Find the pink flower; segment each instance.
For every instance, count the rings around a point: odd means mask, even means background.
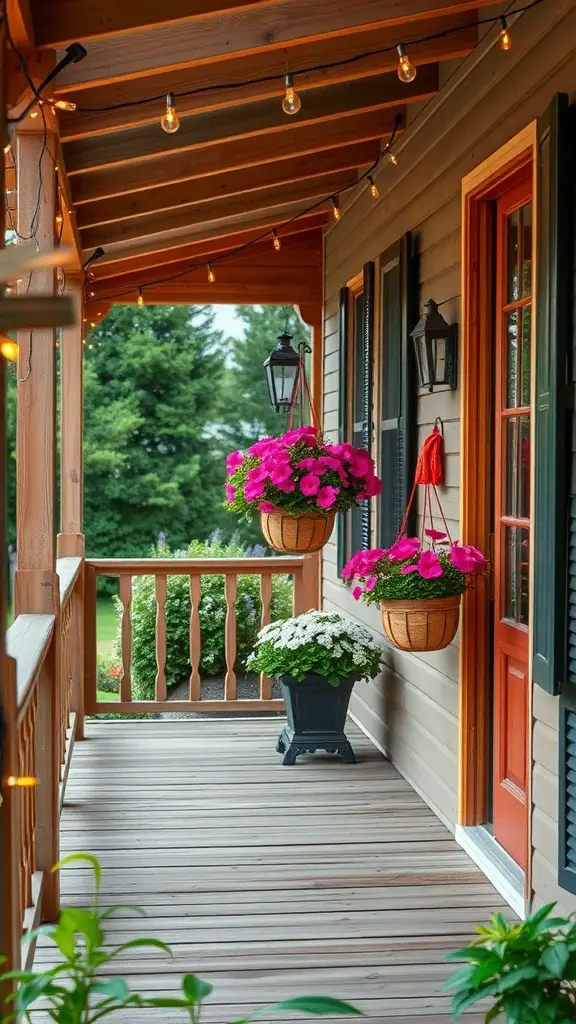
[[[301,468],[305,469],[310,470],[316,465],[317,460],[312,457],[308,457],[301,460],[295,464],[295,468]]]
[[[390,560],[394,562],[399,561],[403,561],[414,556],[420,550],[420,542],[418,538],[412,538],[400,537],[388,551],[388,556]]]
[[[366,580],[365,587],[365,591],[368,592],[372,591],[375,587],[377,583],[377,576],[371,576]]]
[[[319,432],[314,426],[303,426],[286,432],[282,437],[281,442],[285,445],[291,445],[303,441],[312,446],[317,445]]]
[[[319,489],[316,496],[316,503],[320,508],[327,509],[331,508],[340,492],[339,488],[334,487],[327,485]]]
[[[259,511],[263,513],[270,513],[274,512],[275,508],[272,502],[268,501],[262,501],[258,507]]]
[[[261,464],[260,466],[254,467],[249,470],[247,476],[247,480],[251,482],[258,483],[263,482],[269,475],[265,468]]]
[[[278,487],[292,477],[292,470],[289,464],[281,464],[276,466],[270,473],[270,479],[273,484]]]
[[[244,454],[239,449],[227,455],[226,464],[228,475],[230,475],[244,463]]]
[[[385,549],[376,548],[365,551],[356,552],[349,561],[342,571],[341,576],[345,579],[350,579],[355,576],[362,577],[372,575],[376,565],[383,558],[388,554]]]
[[[311,496],[317,494],[320,486],[320,478],[314,474],[310,473],[302,477],[300,481],[300,489],[303,494],[307,496]]]
[[[447,534],[445,532],[439,531],[433,528],[425,530],[426,535],[434,541],[439,540],[437,541],[443,540],[447,538]]]
[[[354,454],[350,462],[349,472],[356,477],[362,477],[374,474],[373,473],[373,462],[368,452],[363,450],[356,449]]]
[[[322,464],[322,460],[309,457],[296,464],[296,468],[303,468],[314,473],[318,476],[322,476],[327,471],[327,467]]]
[[[340,461],[336,458],[332,456],[328,455],[329,456],[321,456],[318,460],[319,463],[327,469],[331,469],[337,472],[342,469]]]
[[[348,486],[349,482],[349,478],[343,467],[340,465],[337,471],[340,479],[344,486]]]
[[[382,484],[379,478],[375,476],[368,478],[364,491],[358,494],[358,497],[362,499],[373,497],[379,495],[382,490]]]
[[[486,559],[478,549],[471,545],[465,545],[453,544],[450,550],[450,560],[456,569],[463,573],[480,573],[487,563]]]
[[[236,487],[226,483],[225,488],[228,503],[229,502],[233,502],[235,498],[236,494]]]
[[[426,579],[432,579],[437,578],[443,575],[443,570],[436,552],[430,551],[423,551],[420,556],[417,566],[418,571],[421,576]]]
[[[296,482],[292,479],[286,479],[276,484],[277,489],[285,493],[292,493],[296,488]]]
[[[248,454],[252,456],[260,457],[264,455],[271,444],[277,443],[274,438],[267,437],[258,441],[248,449]]]
[[[263,482],[256,482],[248,481],[244,487],[244,496],[247,501],[250,502],[262,496],[265,490],[265,486]]]
[[[357,586],[353,589],[352,594],[354,600],[358,601],[362,595],[365,589],[361,586]]]
[[[338,444],[330,444],[325,446],[326,451],[335,456],[345,461],[350,461],[356,452],[356,448],[347,442],[343,442]]]

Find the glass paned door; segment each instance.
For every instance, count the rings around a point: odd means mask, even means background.
[[[495,387],[494,460],[495,480],[494,532],[494,762],[493,821],[495,837],[521,867],[526,865],[528,838],[528,692],[529,682],[528,661],[530,524],[532,255],[532,221],[531,182],[526,181],[505,194],[497,202],[496,294],[495,317]]]

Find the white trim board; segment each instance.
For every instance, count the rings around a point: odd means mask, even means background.
[[[524,920],[529,913],[524,894],[525,878],[522,870],[483,826],[467,826],[457,825],[455,831],[455,840],[471,858],[520,919]]]

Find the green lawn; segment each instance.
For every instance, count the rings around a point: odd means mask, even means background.
[[[118,617],[112,598],[101,598],[97,604],[97,648],[99,653],[112,653],[117,633]]]
[[[97,693],[97,702],[108,702],[119,701],[119,693],[109,692],[98,690]]]

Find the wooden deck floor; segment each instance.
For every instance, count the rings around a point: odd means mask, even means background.
[[[183,972],[196,972],[216,987],[203,1016],[208,1024],[233,1021],[256,1006],[293,995],[327,994],[353,1002],[374,1020],[394,1024],[422,1019],[422,1024],[448,1024],[450,1004],[440,990],[451,969],[443,962],[447,951],[459,947],[502,901],[413,790],[352,724],[348,731],[360,763],[348,767],[328,757],[306,758],[293,768],[283,768],[274,748],[280,722],[276,720],[253,720],[90,723],[86,740],[75,747],[62,818],[62,855],[85,850],[98,855],[104,868],[102,902],[137,902],[147,910],[147,922],[124,911],[109,921],[109,939],[115,943],[141,935],[158,936],[174,947],[173,960],[156,951],[139,950],[118,960],[116,968],[140,992],[172,994]],[[89,895],[89,872],[74,868],[62,873],[63,901],[70,905],[86,905]],[[129,1023],[183,1020],[169,1011],[129,1011]],[[36,966],[54,960],[52,948],[42,939],[36,955]],[[479,1014],[461,1020],[480,1022]]]

